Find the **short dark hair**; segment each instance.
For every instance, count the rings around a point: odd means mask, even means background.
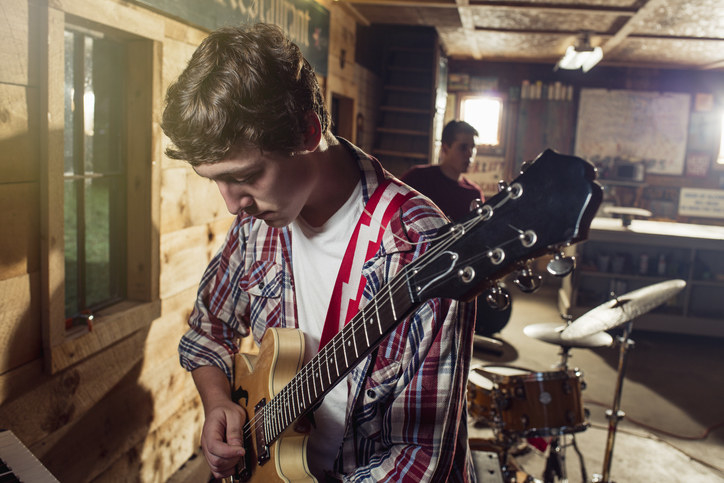
[[[479,137],[478,131],[470,124],[464,121],[452,120],[445,125],[442,132],[441,142],[449,146],[453,144],[456,138],[459,133],[471,134],[475,137]]]
[[[287,38],[279,27],[267,24],[257,24],[252,26],[226,27],[212,32],[198,47],[178,80],[168,88],[162,122],[162,129],[175,145],[165,151],[170,158],[186,160],[194,166],[221,161],[233,147],[258,148],[262,151],[292,153],[302,145],[306,126],[305,114],[310,111],[316,113],[320,120],[323,135],[329,131],[329,115],[315,73],[297,46]]]

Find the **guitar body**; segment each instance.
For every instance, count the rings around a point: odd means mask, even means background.
[[[234,395],[240,395],[238,403],[245,409],[250,420],[254,417],[256,404],[262,400],[270,401],[292,378],[302,368],[304,356],[304,334],[298,329],[268,328],[262,341],[258,355],[254,356],[239,354],[235,359],[235,369]],[[269,459],[262,464],[258,463],[257,443],[253,435],[244,444],[249,455],[246,459],[247,468],[252,473],[249,481],[257,483],[284,482],[314,482],[318,481],[309,473],[306,455],[307,435],[296,432],[291,426],[276,440],[269,444]]]

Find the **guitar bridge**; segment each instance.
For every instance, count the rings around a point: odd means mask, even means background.
[[[262,398],[255,406],[255,419],[259,414],[261,417],[261,421],[253,425],[254,435],[256,443],[257,453],[257,460],[259,465],[262,465],[270,459],[270,453],[264,430],[264,413],[261,411],[266,403],[266,399]]]

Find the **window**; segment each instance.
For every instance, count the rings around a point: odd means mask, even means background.
[[[476,128],[479,134],[478,139],[478,144],[484,146],[494,149],[502,145],[501,134],[501,124],[503,109],[503,102],[500,97],[486,96],[465,97],[461,103],[461,118]]]
[[[147,326],[160,315],[159,286],[159,233],[160,187],[161,131],[153,116],[162,106],[160,42],[119,31],[108,25],[98,25],[50,8],[47,23],[48,42],[43,42],[45,51],[44,85],[47,92],[41,112],[47,110],[47,116],[41,116],[45,165],[42,177],[42,265],[41,272],[42,320],[46,368],[51,373],[64,369]]]
[[[125,164],[122,145],[125,96],[122,82],[123,44],[98,36],[66,28],[65,34],[64,145],[64,235],[65,281],[65,315],[68,329],[75,323],[83,322],[84,317],[125,297],[125,252],[121,241],[125,239],[126,216],[125,209]]]

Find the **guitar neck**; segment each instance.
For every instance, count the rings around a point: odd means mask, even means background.
[[[382,341],[394,328],[401,321],[420,304],[411,297],[406,278],[406,270],[402,271],[386,286],[359,312],[305,365],[280,392],[262,408],[266,443],[273,441],[298,418],[317,405],[328,392],[338,383]]]

